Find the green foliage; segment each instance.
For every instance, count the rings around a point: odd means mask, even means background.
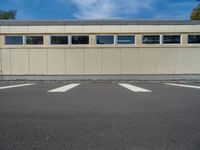
[[[6,11],[0,10],[0,19],[15,19],[16,17],[17,10],[12,10]]]
[[[200,4],[198,4],[196,8],[194,8],[192,13],[191,16],[191,20],[200,20]],[[200,0],[196,0],[196,1],[200,3]]]

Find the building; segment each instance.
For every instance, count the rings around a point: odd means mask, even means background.
[[[10,21],[0,20],[0,66],[2,79],[91,79],[151,79],[155,80],[164,79],[200,79],[200,21],[187,21],[165,20],[78,20],[56,21],[45,20],[39,21]]]

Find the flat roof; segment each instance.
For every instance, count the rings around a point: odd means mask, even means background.
[[[190,20],[164,20],[166,19],[160,20],[156,20],[152,19],[146,20],[125,19],[103,19],[101,20],[0,20],[0,26],[52,26],[71,25],[200,25],[200,21]]]

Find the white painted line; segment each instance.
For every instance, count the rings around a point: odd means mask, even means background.
[[[34,83],[27,83],[29,84],[25,84],[13,85],[0,87],[0,89],[6,89],[11,88],[20,87],[27,86],[34,85]]]
[[[120,83],[119,85],[124,87],[134,92],[152,92],[152,91],[142,88],[132,85],[128,84],[124,84]]]
[[[177,84],[169,83],[165,83],[166,85],[170,85],[175,86],[184,87],[191,88],[200,89],[200,86],[187,85],[183,84]]]
[[[49,91],[47,92],[65,92],[81,84],[77,84],[73,83],[74,84],[71,84],[57,88]]]

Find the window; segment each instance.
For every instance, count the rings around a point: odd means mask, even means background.
[[[142,39],[142,43],[145,44],[160,44],[160,35],[144,35]]]
[[[60,45],[68,44],[68,36],[51,36],[51,44],[58,44],[56,45],[62,44]]]
[[[181,36],[179,35],[164,35],[163,38],[163,44],[180,44],[181,42]]]
[[[83,44],[89,44],[89,36],[72,36],[72,44],[76,45]]]
[[[5,36],[5,44],[8,45],[23,45],[23,36]]]
[[[42,45],[44,43],[43,36],[26,36],[26,44],[29,45]]]
[[[188,43],[191,44],[200,44],[200,35],[188,35]]]
[[[100,36],[96,36],[96,44],[103,44],[101,45],[106,44],[114,44],[114,36],[112,35],[98,35]]]
[[[135,36],[131,35],[118,35],[117,38],[117,44],[135,44]]]

